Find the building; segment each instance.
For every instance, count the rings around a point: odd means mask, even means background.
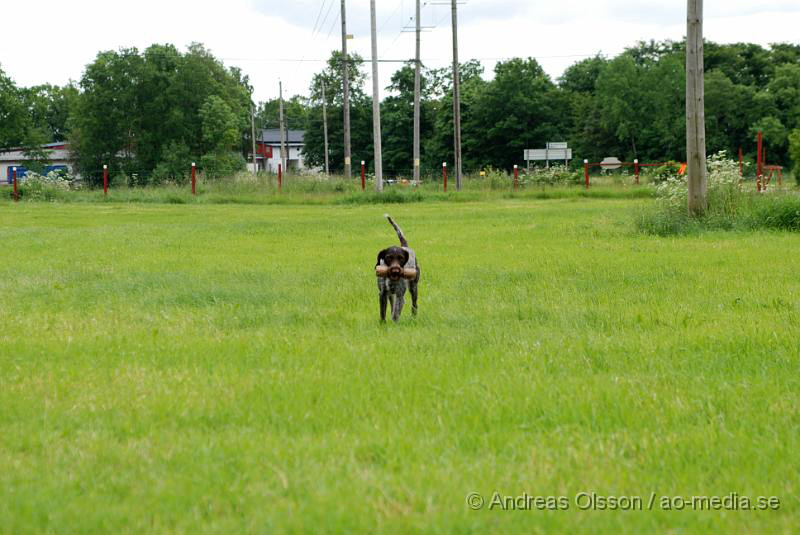
[[[20,148],[14,148],[0,151],[0,183],[12,184],[13,180],[14,168],[15,166],[18,179],[26,176],[31,159],[26,156],[24,149]],[[46,144],[41,147],[48,155],[49,162],[44,170],[45,174],[54,170],[66,170],[72,173],[74,168],[73,163],[70,158],[68,143],[63,142]]]
[[[259,170],[277,174],[278,166],[281,162],[280,152],[281,142],[279,129],[263,129],[257,137],[257,163]],[[289,171],[298,172],[310,171],[305,164],[303,152],[304,146],[304,130],[287,130],[286,137],[287,153],[287,167]]]

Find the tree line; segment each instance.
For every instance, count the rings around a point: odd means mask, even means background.
[[[0,69],[0,148],[24,147],[29,154],[47,159],[38,148],[46,142],[69,141],[79,172],[90,179],[99,181],[104,163],[133,184],[185,177],[187,162],[194,161],[211,176],[222,176],[243,168],[251,150],[250,117],[253,88],[238,68],[227,68],[200,44],[191,44],[184,53],[171,45],[154,45],[141,52],[134,48],[99,53],[78,81],[62,87],[45,85],[21,89]],[[568,141],[578,159],[596,160],[611,156],[648,162],[685,159],[685,55],[683,42],[641,42],[613,58],[598,55],[572,64],[557,81],[550,78],[534,58],[517,58],[497,63],[490,81],[478,60],[461,65],[464,169],[470,172],[489,167],[507,170],[522,162],[524,148],[544,148],[547,141]],[[743,150],[748,159],[755,159],[757,131],[764,131],[769,163],[785,165],[800,163],[800,45],[707,44],[705,50],[708,152]],[[324,68],[313,77],[308,94],[285,99],[286,127],[305,130],[305,156],[311,167],[324,165],[323,114],[323,82],[325,86],[332,172],[343,171],[342,55],[334,50]],[[414,65],[410,61],[392,75],[387,97],[381,102],[384,169],[388,175],[409,176],[412,172]],[[453,152],[452,70],[422,68],[422,169],[437,175],[443,161],[451,161]],[[372,163],[373,147],[371,99],[366,90],[367,76],[363,57],[350,55],[352,146],[354,160]],[[256,105],[256,127],[278,128],[278,99]]]
[[[641,42],[612,59],[597,55],[574,63],[554,82],[534,59],[517,58],[497,63],[492,80],[485,80],[482,64],[473,60],[462,65],[462,129],[464,168],[472,172],[489,167],[507,170],[522,162],[524,149],[544,148],[549,141],[568,141],[577,157],[597,161],[608,156],[645,162],[685,160],[685,57],[684,42]],[[768,48],[753,44],[720,45],[707,41],[705,51],[705,87],[708,152],[724,151],[736,156],[740,147],[748,159],[755,160],[757,131],[764,131],[770,164],[800,163],[800,45],[776,44]],[[422,163],[430,173],[438,173],[442,162],[453,160],[452,77],[450,69],[422,69]],[[412,171],[414,72],[412,61],[393,74],[388,96],[382,103],[382,133],[384,168],[390,173],[408,176]],[[333,170],[342,171],[341,55],[334,51],[325,69],[314,77],[306,104],[306,154],[310,163],[318,166],[324,159],[320,84],[323,78],[328,86],[327,101]],[[364,93],[364,61],[358,56],[351,57],[353,98],[353,157],[372,160],[371,98]]]

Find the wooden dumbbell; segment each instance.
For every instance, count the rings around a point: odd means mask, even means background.
[[[377,278],[388,278],[390,274],[389,266],[379,265],[375,268]],[[403,270],[403,278],[408,280],[412,280],[416,279],[417,275],[417,269],[412,269],[407,268]]]

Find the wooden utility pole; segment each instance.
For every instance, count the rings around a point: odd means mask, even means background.
[[[370,0],[371,34],[372,56],[373,105],[374,164],[376,184],[376,190],[380,193],[383,189],[382,158],[381,127],[380,102],[380,86],[378,64],[378,57],[376,19],[376,11],[375,0]]]
[[[458,49],[457,0],[451,0],[452,10],[453,59],[453,96],[454,118],[454,159],[456,174],[456,189],[460,191],[462,186],[462,172],[461,127],[460,85],[460,71]]]
[[[282,82],[279,80],[279,107],[280,119],[279,123],[280,128],[281,158],[282,168],[285,174],[288,171],[287,164],[288,155],[286,153],[286,134],[284,118],[284,105],[282,93]]]
[[[350,94],[349,71],[347,43],[348,37],[346,23],[346,0],[341,0],[342,47],[342,60],[343,64],[342,68],[343,90],[343,107],[344,119],[343,123],[344,135],[344,173],[346,178],[352,178],[351,153],[351,135],[350,112]]]
[[[703,31],[703,0],[688,0],[686,62],[686,117],[687,139],[688,189],[688,208],[690,215],[703,215],[707,208],[706,145],[704,102],[704,54]]]
[[[414,115],[413,166],[414,182],[418,186],[420,182],[420,159],[421,99],[421,4],[421,0],[416,0],[416,45],[415,68],[415,82]]]
[[[256,144],[255,127],[255,122],[254,118],[255,112],[255,107],[251,103],[251,128],[252,148],[252,152],[253,174],[256,175],[258,171],[257,166]]]
[[[325,158],[325,172],[326,176],[330,177],[329,160],[329,148],[328,133],[327,110],[326,87],[324,78],[322,78],[322,96],[323,104],[322,102],[323,114],[324,142]]]

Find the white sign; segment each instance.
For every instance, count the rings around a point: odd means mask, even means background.
[[[568,147],[568,142],[550,142],[548,143],[547,144],[547,148],[552,150],[553,149],[562,149],[566,150]]]
[[[524,151],[524,159],[527,161],[545,161],[552,160],[556,161],[565,160],[571,160],[573,157],[572,149],[564,148],[566,149],[530,149]]]

